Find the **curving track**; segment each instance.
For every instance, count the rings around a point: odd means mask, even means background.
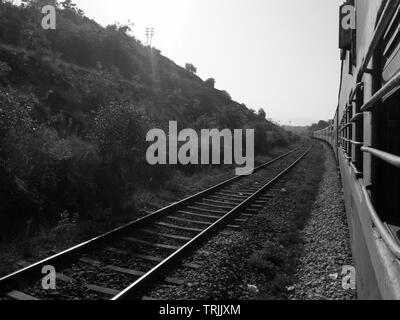
[[[205,252],[198,251],[199,245],[223,228],[231,228],[240,231],[240,225],[262,208],[268,200],[268,191],[279,187],[287,173],[308,154],[312,147],[302,146],[271,161],[255,169],[253,175],[237,177],[231,179],[133,222],[32,265],[0,279],[0,299],[32,300],[43,299],[59,300],[82,299],[105,299],[120,300],[141,298],[148,286],[158,281],[164,281],[171,284],[182,285],[181,279],[165,278],[164,274],[169,270],[181,264],[184,268],[197,269],[202,266],[195,264],[185,264],[183,259],[195,251],[206,254]],[[41,284],[42,268],[47,265],[55,266],[57,273],[57,290],[43,290]]]

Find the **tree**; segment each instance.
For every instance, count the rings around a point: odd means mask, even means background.
[[[255,132],[255,138],[254,136],[255,150],[256,154],[265,154],[268,150],[269,146],[266,126],[264,124],[258,123],[260,124],[256,124],[254,128]]]
[[[61,6],[64,10],[72,12],[80,16],[83,16],[84,14],[83,10],[79,9],[76,4],[71,1],[73,0],[65,0],[59,4],[61,5]]]
[[[197,73],[197,69],[194,65],[190,63],[186,63],[185,65],[185,69],[190,72],[195,74]]]
[[[220,111],[217,115],[217,121],[219,125],[222,129],[229,129],[233,130],[236,129],[240,129],[243,127],[245,120],[243,115],[238,108],[228,105],[227,106],[223,106]]]
[[[215,87],[216,82],[214,78],[210,78],[206,80],[205,83],[209,86],[213,88]]]
[[[330,125],[330,121],[327,121],[321,120],[317,123],[315,123],[310,126],[308,130],[311,131],[318,131],[326,128]]]
[[[141,110],[135,106],[129,105],[112,104],[101,108],[96,115],[93,133],[94,140],[98,148],[104,164],[105,169],[103,173],[104,179],[103,183],[110,192],[109,196],[113,212],[121,214],[124,195],[124,186],[126,185],[124,179],[127,174],[128,170],[134,170],[137,164],[142,161],[145,153],[146,143],[145,137],[148,123],[147,119]]]
[[[146,120],[141,110],[135,106],[129,105],[121,105],[113,103],[106,107],[102,107],[98,112],[95,119],[95,126],[94,135],[101,155],[105,163],[121,163],[128,162],[130,163],[139,161],[138,155],[142,154],[145,147],[145,140]]]
[[[221,91],[221,92],[227,99],[232,100],[232,99],[231,95],[226,91],[225,90]]]
[[[262,107],[260,110],[259,108],[258,115],[258,116],[264,119],[266,119],[266,113],[264,109]]]

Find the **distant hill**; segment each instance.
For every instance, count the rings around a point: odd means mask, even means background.
[[[81,212],[89,212],[97,206],[105,208],[111,207],[116,213],[124,208],[127,197],[139,183],[149,181],[156,185],[167,181],[167,169],[149,168],[144,160],[146,146],[145,137],[149,128],[159,127],[166,128],[169,120],[177,120],[180,128],[254,128],[256,132],[256,151],[263,154],[276,145],[287,145],[298,138],[240,104],[232,100],[228,93],[214,88],[214,81],[204,81],[195,74],[177,65],[154,48],[147,47],[130,35],[128,26],[114,25],[103,27],[88,18],[69,0],[64,1],[57,7],[57,28],[53,30],[42,30],[40,22],[43,16],[39,9],[50,1],[35,0],[23,8],[0,0],[0,224],[7,229],[5,222],[12,224],[12,220],[21,221],[20,216],[35,216],[48,217],[64,209]]]
[[[283,128],[284,129],[287,131],[292,132],[296,134],[302,134],[308,131],[309,127],[307,126],[292,126],[284,125]]]
[[[324,121],[326,120],[321,120],[317,123],[315,123],[311,125],[308,129],[310,131],[318,131],[324,129],[328,127],[332,121],[333,120]]]
[[[241,115],[243,124],[253,125],[262,123],[266,130],[285,134],[279,127],[257,116],[243,105],[231,100],[230,96],[224,91],[219,91],[193,73],[179,66],[163,55],[156,49],[143,46],[141,42],[129,35],[129,26],[114,25],[104,28],[94,21],[89,19],[75,6],[69,1],[63,1],[57,13],[57,30],[43,30],[38,22],[43,15],[34,7],[42,1],[32,1],[27,9],[0,2],[0,40],[3,44],[0,49],[0,60],[11,68],[6,81],[14,87],[25,86],[25,90],[33,91],[40,104],[58,108],[51,113],[60,113],[67,116],[64,124],[58,124],[68,131],[68,127],[83,128],[86,121],[85,115],[112,101],[133,103],[144,108],[154,120],[161,123],[170,120],[178,120],[183,127],[194,127],[207,124],[211,127],[215,126],[219,114],[224,107]]]

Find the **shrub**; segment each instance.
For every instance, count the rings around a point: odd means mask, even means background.
[[[0,80],[6,76],[8,75],[8,74],[11,70],[11,68],[6,62],[0,61]]]
[[[258,115],[259,117],[263,119],[266,119],[266,114],[265,110],[261,108],[260,110],[259,108]]]
[[[95,143],[98,147],[99,151],[104,163],[111,163],[120,164],[128,162],[132,164],[138,163],[142,159],[146,145],[146,140],[145,138],[148,127],[148,119],[143,110],[133,105],[124,105],[113,103],[108,106],[100,108],[96,115],[93,136],[95,139]]]
[[[243,115],[238,108],[235,107],[230,105],[225,105],[227,106],[222,107],[218,114],[217,115],[217,122],[221,128],[225,129],[226,128],[233,130],[234,129],[240,129],[243,127],[245,120]]]
[[[103,176],[99,182],[101,191],[108,199],[108,203],[111,207],[114,213],[122,213],[125,193],[128,182],[138,164],[144,160],[146,142],[145,138],[149,123],[148,119],[141,109],[132,105],[110,104],[110,105],[99,109],[95,118],[93,132],[92,134],[94,142],[97,146],[103,163],[104,169]]]
[[[190,72],[195,74],[196,72],[197,74],[197,69],[194,65],[190,63],[186,63],[185,65],[185,69]]]
[[[214,78],[210,78],[205,81],[206,85],[208,85],[210,87],[214,88],[216,83],[215,79]]]
[[[221,92],[226,99],[231,100],[232,100],[232,99],[231,95],[226,91],[225,90],[221,91]]]

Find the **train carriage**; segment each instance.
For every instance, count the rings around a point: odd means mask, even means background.
[[[351,0],[344,3],[340,10],[340,45],[342,62],[341,81],[338,105],[334,119],[328,128],[313,133],[314,138],[320,139],[329,143],[336,153],[342,177],[346,208],[350,229],[353,255],[357,272],[357,288],[360,299],[400,299],[400,138],[400,0]],[[342,19],[352,19],[345,15],[354,12],[355,25],[347,29]]]

